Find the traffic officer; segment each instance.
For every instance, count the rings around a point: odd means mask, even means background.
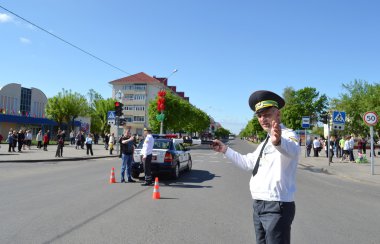
[[[141,184],[143,186],[148,186],[152,184],[151,166],[153,147],[154,143],[154,139],[151,133],[151,129],[147,128],[144,128],[144,140],[143,147],[140,153],[144,168],[145,179],[145,183]]]
[[[253,200],[253,219],[256,236],[256,242],[260,244],[290,243],[291,225],[295,215],[295,210],[294,195],[296,188],[296,170],[300,153],[300,148],[297,135],[294,131],[286,128],[280,121],[280,109],[285,105],[285,101],[278,95],[270,91],[260,90],[251,94],[249,101],[249,105],[256,115],[262,128],[268,133],[267,137],[252,154],[243,155],[230,148],[217,139],[213,141],[213,149],[218,152],[224,153],[226,157],[236,165],[245,170],[252,170],[252,175],[250,181],[250,189]]]

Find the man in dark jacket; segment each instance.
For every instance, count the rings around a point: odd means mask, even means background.
[[[122,156],[121,177],[121,182],[126,182],[125,179],[125,170],[126,172],[128,177],[127,182],[136,182],[132,179],[131,174],[131,166],[133,158],[134,148],[134,139],[135,138],[131,137],[131,133],[127,130],[124,134],[120,139],[121,150]]]

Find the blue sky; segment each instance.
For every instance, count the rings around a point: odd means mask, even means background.
[[[111,96],[111,87],[107,82],[143,71],[152,76],[169,76],[174,69],[179,70],[169,78],[169,85],[175,85],[189,97],[192,104],[211,115],[226,128],[237,134],[254,115],[248,105],[248,98],[253,91],[260,89],[271,90],[280,94],[289,86],[298,89],[313,87],[330,98],[339,96],[342,91],[342,84],[358,79],[372,83],[379,82],[380,55],[380,2],[375,0],[352,1],[348,0],[284,0],[272,1],[244,0],[240,1],[192,0],[115,0],[111,1],[95,0],[8,0],[0,0],[0,5],[47,30],[127,72],[123,73],[93,58],[36,28],[0,8],[0,86],[13,82],[20,83],[24,87],[35,87],[40,89],[49,97],[56,95],[63,88],[85,94],[92,88],[106,98]]]

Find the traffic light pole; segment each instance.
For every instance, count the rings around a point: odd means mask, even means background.
[[[115,123],[116,121],[116,152],[118,156],[119,154],[119,132],[118,134],[119,130],[120,118],[119,116],[116,116],[115,120],[116,119]]]

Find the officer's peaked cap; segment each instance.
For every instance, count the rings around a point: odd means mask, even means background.
[[[276,107],[280,110],[285,104],[285,103],[284,99],[275,93],[270,91],[264,90],[259,90],[252,93],[249,99],[249,105],[252,110],[257,113],[271,107]]]

